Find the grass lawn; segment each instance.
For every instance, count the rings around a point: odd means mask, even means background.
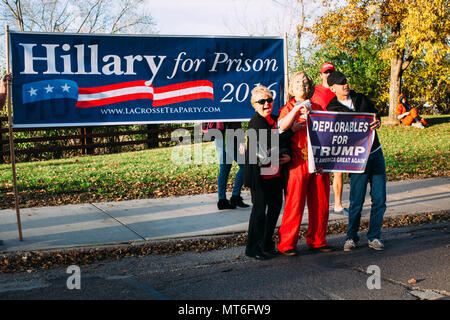
[[[173,147],[109,155],[75,157],[68,159],[23,163],[16,164],[19,191],[21,198],[20,207],[64,204],[96,201],[112,201],[130,199],[162,197],[217,192],[216,180],[219,171],[213,143],[203,143],[202,148],[206,163],[194,161],[190,164],[178,164],[172,162],[172,153],[180,157],[180,148]],[[378,130],[386,161],[388,180],[412,179],[442,176],[449,176],[450,134],[450,115],[426,117],[432,126],[423,130],[414,127],[392,126],[383,126]],[[14,200],[12,184],[11,164],[1,164],[0,169],[0,208],[14,208]],[[237,172],[237,165],[233,164],[232,176]],[[232,180],[230,178],[229,185],[231,189]]]
[[[387,177],[389,181],[397,180],[422,178],[442,176],[449,176],[450,170],[449,158],[450,156],[450,115],[444,116],[435,116],[425,117],[431,126],[425,129],[401,126],[390,126],[382,127],[379,131],[379,136],[383,149],[385,157],[387,172]]]

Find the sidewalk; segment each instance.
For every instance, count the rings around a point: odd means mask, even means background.
[[[217,193],[200,195],[158,199],[151,199],[83,204],[54,207],[24,208],[20,210],[22,219],[23,241],[18,241],[18,232],[15,209],[0,210],[0,238],[5,242],[0,248],[0,252],[13,251],[25,251],[121,243],[223,234],[234,232],[246,232],[251,208],[219,211],[217,207]],[[433,178],[429,179],[387,182],[387,209],[385,217],[401,215],[434,212],[450,209],[450,178]],[[368,189],[366,201],[363,211],[363,219],[367,219],[370,208],[370,198]],[[333,214],[331,209],[329,223],[338,221],[347,222],[347,217]],[[343,194],[344,206],[348,208],[349,185],[345,185]],[[244,191],[243,196],[245,202],[250,204],[250,194]],[[306,208],[302,223],[307,225],[307,210]],[[330,207],[332,210],[333,194],[331,191]]]

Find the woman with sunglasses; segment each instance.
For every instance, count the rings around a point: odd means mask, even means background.
[[[271,114],[273,106],[273,98],[269,89],[263,86],[256,86],[251,93],[251,103],[256,112],[250,121],[247,129],[244,175],[244,185],[250,188],[253,207],[250,216],[246,249],[246,255],[259,260],[266,260],[276,255],[275,244],[272,238],[282,206],[282,194],[283,178],[282,169],[283,165],[290,161],[289,150],[290,139],[293,135],[293,130],[288,130],[280,135],[277,126],[277,116]],[[275,140],[279,141],[278,146]]]
[[[310,110],[323,110],[319,105],[309,100],[314,94],[314,84],[310,76],[303,72],[298,72],[291,77],[289,93],[292,98],[280,111],[278,123],[281,130],[287,130],[297,124],[302,124],[302,129],[297,131],[291,140],[292,160],[289,165],[289,177],[282,221],[279,230],[279,236],[278,251],[289,256],[297,256],[297,245],[304,208],[306,201],[308,206],[308,231],[306,237],[306,242],[310,250],[316,250],[322,252],[327,252],[333,250],[327,246],[326,234],[329,212],[329,203],[330,185],[329,174],[309,173],[308,166],[307,141],[306,118]]]

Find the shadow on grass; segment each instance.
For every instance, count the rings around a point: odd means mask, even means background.
[[[435,125],[441,124],[448,123],[450,122],[450,115],[447,115],[443,116],[431,116],[425,117],[426,120],[430,126]]]

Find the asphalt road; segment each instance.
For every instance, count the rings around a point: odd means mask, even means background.
[[[299,244],[300,255],[296,257],[279,256],[267,261],[259,261],[245,257],[243,247],[238,247],[199,253],[188,252],[175,255],[154,255],[126,258],[116,261],[80,267],[80,277],[76,279],[77,273],[70,273],[64,268],[7,274],[0,274],[0,300],[38,300],[121,299],[177,300],[175,307],[188,306],[185,302],[194,300],[235,301],[263,300],[270,304],[270,300],[393,300],[448,299],[450,295],[449,222],[444,224],[385,229],[382,235],[386,248],[381,252],[369,249],[363,232],[358,248],[351,252],[341,251],[344,240],[343,235],[329,236],[329,242],[340,249],[330,253],[313,253],[307,250],[303,238]],[[80,289],[68,289],[67,282],[73,286],[80,285]],[[228,310],[221,307],[216,312],[231,312],[231,306]],[[368,289],[367,282],[376,288]],[[367,273],[368,268],[376,273]],[[416,283],[407,283],[414,278]]]

